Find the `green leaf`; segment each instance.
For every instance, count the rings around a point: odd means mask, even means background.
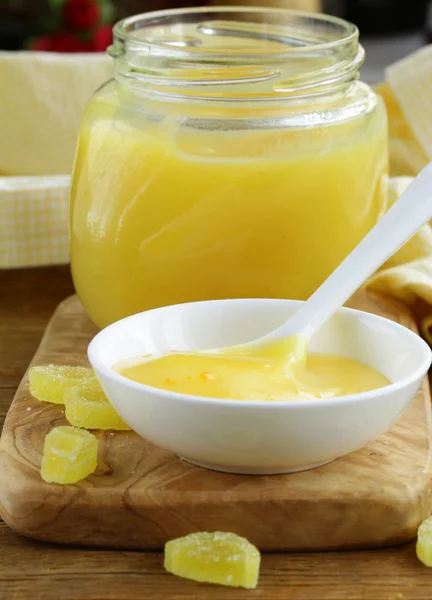
[[[61,29],[61,20],[56,13],[51,12],[44,17],[38,24],[38,31],[42,34],[53,33]]]
[[[67,1],[65,0],[49,0],[49,4],[51,8],[57,11],[61,9],[65,3]]]
[[[32,36],[25,39],[22,46],[24,50],[30,50],[33,44],[40,36],[34,35],[32,35]],[[0,0],[0,5],[2,2],[2,0]]]
[[[93,32],[88,30],[82,30],[78,32],[78,35],[81,40],[85,42],[90,42],[92,38]]]
[[[115,8],[113,4],[110,0],[99,0],[99,3],[101,11],[101,21],[105,24],[113,23],[115,19]]]

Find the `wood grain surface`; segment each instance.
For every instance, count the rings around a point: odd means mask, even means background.
[[[422,566],[416,558],[414,542],[387,549],[349,552],[267,554],[263,556],[259,585],[256,590],[236,590],[198,584],[176,578],[164,572],[162,554],[155,552],[118,551],[73,548],[38,542],[21,537],[0,522],[0,598],[6,600],[138,600],[145,598],[153,600],[256,600],[431,600],[432,570]],[[61,299],[73,292],[67,267],[5,271],[0,271],[0,415],[4,415],[30,359],[35,352],[50,314]]]
[[[430,512],[431,442],[430,400],[427,382],[394,428],[374,443],[359,451],[318,469],[301,473],[269,477],[239,476],[205,470],[182,461],[172,454],[151,444],[133,432],[99,432],[99,465],[96,473],[77,485],[63,486],[44,483],[39,474],[44,440],[48,431],[58,425],[67,423],[61,406],[38,402],[29,394],[27,378],[23,379],[7,417],[0,445],[0,509],[5,522],[19,533],[41,540],[74,545],[160,550],[168,540],[194,531],[211,530],[233,531],[246,537],[264,551],[314,550],[379,546],[403,542],[415,536],[418,525]],[[73,296],[62,302],[53,316],[34,360],[34,364],[86,364],[86,348],[96,329],[87,318],[77,298]],[[411,316],[402,306],[374,295],[362,292],[352,301],[354,306],[393,318],[408,326],[414,326]]]

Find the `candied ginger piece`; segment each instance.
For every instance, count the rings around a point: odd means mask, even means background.
[[[168,542],[165,546],[165,569],[172,574],[200,582],[213,583],[235,587],[241,587],[249,589],[255,588],[258,580],[260,563],[260,551],[246,539],[233,533],[219,532],[198,532]]]
[[[36,399],[47,402],[58,404],[64,404],[63,397],[64,391],[70,387],[75,386],[90,379],[95,379],[94,372],[91,368],[71,366],[48,365],[46,366],[36,366],[31,368],[29,372],[29,388],[30,392]]]
[[[88,429],[99,429],[130,430],[130,428],[118,414],[110,403],[96,379],[96,381],[89,384],[85,382],[84,385],[72,387],[66,390],[64,395],[65,411],[65,416],[71,425]]]
[[[432,517],[429,517],[420,525],[418,529],[416,549],[417,557],[424,565],[428,567],[432,567]]]
[[[59,484],[73,484],[84,479],[96,470],[98,446],[97,438],[91,432],[69,426],[61,426],[55,428],[48,433],[45,439],[41,470],[41,476],[47,482],[53,482]]]

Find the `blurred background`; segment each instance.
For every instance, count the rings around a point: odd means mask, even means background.
[[[374,83],[382,79],[384,67],[432,41],[432,0],[329,0],[222,0],[218,2],[214,0],[6,0],[0,0],[0,50],[17,50],[26,49],[56,51],[61,52],[104,51],[111,41],[111,25],[117,20],[129,15],[155,10],[217,4],[222,5],[238,5],[273,6],[325,12],[349,19],[359,26],[367,55],[362,74],[363,79],[370,83]]]

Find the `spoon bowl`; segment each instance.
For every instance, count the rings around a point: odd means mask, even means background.
[[[300,301],[267,299],[236,299],[192,303],[165,307],[137,314],[114,323],[95,336],[88,349],[89,359],[110,402],[132,429],[145,438],[195,464],[220,471],[245,474],[270,474],[294,472],[319,466],[358,449],[377,438],[391,427],[415,395],[431,363],[431,351],[423,340],[408,329],[390,320],[357,310],[341,308],[319,329],[310,342],[310,351],[339,355],[357,360],[379,371],[390,380],[391,384],[372,391],[329,399],[281,401],[251,401],[216,399],[185,395],[151,387],[131,380],[117,373],[113,367],[122,360],[148,354],[159,355],[174,351],[195,351],[247,343],[277,328],[303,306]]]

